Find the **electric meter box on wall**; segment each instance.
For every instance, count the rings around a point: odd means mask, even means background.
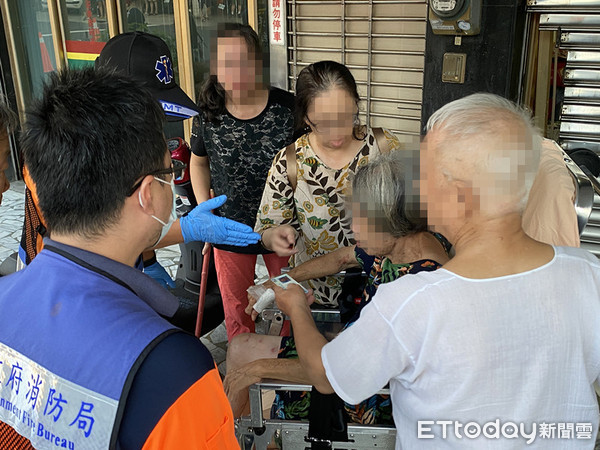
[[[480,33],[482,6],[482,0],[429,0],[429,21],[434,34],[459,35],[475,35]]]

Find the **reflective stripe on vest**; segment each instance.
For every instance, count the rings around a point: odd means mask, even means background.
[[[43,250],[26,269],[0,280],[0,408],[0,420],[12,426],[20,434],[30,439],[35,448],[107,449],[120,424],[119,403],[127,386],[132,368],[142,353],[155,339],[174,327],[162,318],[130,289],[94,271],[49,250]]]
[[[10,425],[20,434],[29,439],[36,448],[53,447],[75,449],[86,448],[103,449],[108,448],[119,402],[77,385],[52,373],[28,358],[0,343],[0,420]]]

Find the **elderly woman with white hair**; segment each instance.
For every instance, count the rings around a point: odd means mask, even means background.
[[[447,104],[431,116],[421,152],[422,170],[421,195],[427,207],[429,225],[452,241],[456,254],[442,269],[403,278],[381,286],[372,301],[362,310],[360,320],[328,344],[316,330],[302,290],[291,287],[285,290],[276,288],[277,304],[292,320],[300,363],[315,387],[323,393],[336,392],[345,402],[356,403],[390,384],[394,419],[398,430],[396,448],[423,448],[423,441],[437,448],[522,448],[527,444],[539,448],[581,448],[587,438],[591,448],[598,430],[598,404],[594,390],[600,375],[600,265],[595,257],[582,249],[547,245],[527,237],[521,226],[521,214],[537,169],[541,138],[524,112],[505,99],[491,94],[475,94]]]

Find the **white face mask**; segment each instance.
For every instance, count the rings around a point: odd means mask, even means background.
[[[172,225],[177,219],[176,206],[176,196],[175,192],[173,178],[169,183],[155,176],[154,179],[160,182],[171,186],[172,194],[172,207],[170,215],[166,223],[162,220],[154,215],[150,215],[163,226],[161,233],[157,241],[152,245],[154,246],[158,244],[164,237],[168,232]],[[144,208],[141,196],[141,191],[138,195],[140,205]]]

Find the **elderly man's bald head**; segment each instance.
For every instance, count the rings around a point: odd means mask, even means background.
[[[433,114],[428,121],[426,143],[427,149],[435,154],[436,167],[448,181],[455,181],[472,190],[472,195],[476,200],[472,206],[485,215],[494,216],[523,210],[538,167],[541,144],[541,136],[532,124],[528,114],[508,100],[492,94],[474,94],[445,105]]]

